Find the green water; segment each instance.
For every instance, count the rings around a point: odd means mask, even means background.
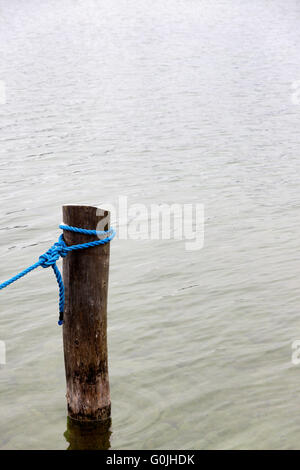
[[[205,208],[205,239],[202,251],[186,251],[183,241],[169,240],[151,241],[115,240],[112,245],[108,318],[109,362],[112,405],[111,430],[80,437],[91,445],[123,449],[255,449],[299,449],[300,436],[300,365],[291,364],[292,342],[300,338],[299,247],[300,206],[299,199],[300,150],[299,137],[300,105],[294,102],[292,83],[299,81],[300,9],[299,1],[169,0],[70,1],[0,1],[0,79],[6,83],[7,104],[0,104],[0,186],[1,208],[0,231],[0,276],[2,281],[32,263],[57,240],[62,204],[75,203],[96,205],[117,204],[120,195],[127,196],[129,203],[202,203]],[[7,346],[7,364],[0,369],[0,449],[65,449],[79,446],[76,431],[67,431],[64,369],[61,330],[57,325],[57,286],[50,270],[40,270],[0,293],[0,338]]]

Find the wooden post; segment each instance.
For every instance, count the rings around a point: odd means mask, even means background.
[[[108,369],[107,334],[107,307],[110,243],[100,246],[72,252],[63,260],[63,273],[66,301],[64,317],[63,334],[65,365],[66,374],[68,414],[71,419],[82,421],[103,421],[110,418],[111,408]],[[103,215],[97,215],[97,208],[88,206],[63,206],[63,223],[72,226],[87,229],[96,230],[98,223],[102,221],[101,230],[108,230],[110,226],[110,212],[102,211]],[[98,240],[97,237],[64,231],[64,240],[68,246]]]

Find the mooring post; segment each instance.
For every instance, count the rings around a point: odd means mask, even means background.
[[[63,330],[64,351],[67,391],[68,416],[72,419],[83,421],[103,421],[109,419],[111,410],[108,368],[107,333],[107,308],[110,243],[104,245],[69,253],[63,261],[63,276],[65,288],[65,308]],[[108,230],[110,226],[110,213],[106,211],[100,211],[96,207],[84,206],[63,206],[63,223],[70,226],[93,230]],[[64,231],[64,240],[68,246],[89,242],[100,238],[83,234]]]

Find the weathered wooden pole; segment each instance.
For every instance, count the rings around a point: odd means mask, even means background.
[[[63,275],[66,299],[63,329],[63,336],[67,392],[68,416],[72,419],[83,421],[103,421],[109,419],[111,411],[110,391],[109,386],[107,340],[107,308],[110,243],[69,253],[63,261]],[[99,229],[98,223],[102,221],[100,230],[108,230],[110,226],[110,212],[102,211],[103,215],[97,215],[97,208],[88,206],[63,206],[63,223],[70,226],[93,230]],[[64,240],[68,246],[98,240],[99,238],[83,234],[64,231]]]

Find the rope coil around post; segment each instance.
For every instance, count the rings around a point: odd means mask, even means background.
[[[52,267],[59,287],[59,319],[58,324],[62,326],[63,322],[65,299],[65,290],[62,277],[56,263],[60,258],[64,258],[72,251],[81,250],[106,244],[110,242],[116,235],[116,231],[112,228],[107,231],[88,230],[61,224],[59,227],[60,229],[77,233],[94,236],[102,236],[106,235],[106,238],[101,239],[86,243],[69,246],[67,246],[62,235],[60,236],[58,241],[45,253],[39,257],[39,261],[24,270],[10,279],[0,284],[0,291],[29,273],[39,267],[46,268]]]

